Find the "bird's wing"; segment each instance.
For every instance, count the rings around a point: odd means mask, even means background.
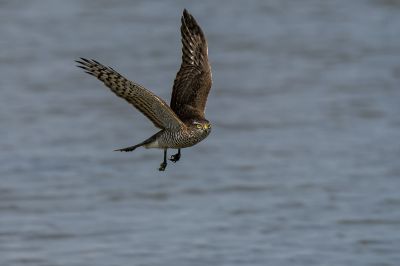
[[[108,87],[118,96],[125,99],[152,121],[155,126],[162,129],[178,130],[185,126],[183,123],[166,103],[159,97],[140,85],[128,80],[110,67],[107,67],[96,61],[83,58],[77,61],[79,67],[85,70],[85,72],[96,77]]]
[[[208,53],[207,42],[202,30],[192,15],[190,15],[185,8],[181,21],[182,63],[174,82],[170,106],[174,112],[178,115],[181,120],[196,118],[202,119],[204,116],[205,107],[208,95],[212,84],[211,69],[208,60]]]

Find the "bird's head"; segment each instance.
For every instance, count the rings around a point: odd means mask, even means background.
[[[200,133],[208,135],[211,131],[211,125],[209,121],[205,120],[200,120],[202,121],[196,120],[195,119],[192,123],[193,126],[197,132],[202,132]]]

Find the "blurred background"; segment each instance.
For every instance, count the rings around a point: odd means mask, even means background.
[[[0,8],[0,265],[98,265],[231,265],[398,265],[400,258],[400,10],[400,0],[328,1],[309,0],[305,1],[274,0],[264,1],[49,1],[3,1]],[[207,106],[207,117],[213,124],[213,133],[197,146],[184,150],[180,162],[169,164],[165,173],[157,170],[162,158],[162,151],[140,149],[130,153],[116,153],[114,149],[136,144],[156,132],[151,122],[127,103],[115,96],[97,80],[75,67],[74,60],[80,57],[94,58],[152,90],[169,102],[172,84],[181,61],[180,18],[183,8],[187,8],[200,23],[208,39],[214,82]]]

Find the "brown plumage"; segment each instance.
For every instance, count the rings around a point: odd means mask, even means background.
[[[181,30],[182,40],[182,63],[175,80],[171,100],[171,108],[166,104],[164,100],[142,86],[134,82],[128,80],[112,68],[103,65],[95,60],[90,60],[83,58],[77,61],[79,67],[85,70],[85,72],[96,77],[114,92],[118,96],[123,98],[130,103],[146,116],[157,127],[161,130],[146,140],[136,145],[118,150],[119,151],[132,151],[141,146],[148,148],[160,148],[164,150],[164,159],[159,169],[161,171],[165,170],[167,164],[166,157],[168,148],[178,149],[178,153],[172,156],[170,160],[174,162],[179,161],[181,153],[179,149],[183,148],[193,146],[208,136],[211,130],[210,124],[205,118],[204,112],[207,99],[211,86],[211,70],[208,61],[208,51],[206,39],[200,27],[194,18],[185,9],[183,13]]]
[[[171,108],[182,120],[193,119],[204,119],[205,117],[204,111],[208,95],[212,84],[211,69],[208,60],[208,51],[207,42],[202,30],[192,15],[190,15],[185,8],[181,21],[182,51],[182,63],[174,82],[171,100]]]
[[[110,67],[105,66],[95,60],[89,60],[81,57],[81,61],[77,61],[79,67],[85,70],[85,72],[96,77],[108,87],[118,96],[125,99],[126,101],[130,103],[152,121],[155,126],[161,129],[165,129],[178,130],[185,126],[182,122],[164,100],[142,86],[127,79]]]

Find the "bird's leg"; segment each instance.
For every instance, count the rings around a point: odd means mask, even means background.
[[[159,171],[164,171],[167,165],[167,161],[166,159],[167,153],[167,149],[164,149],[164,156],[163,161],[160,165]]]
[[[175,162],[179,161],[180,157],[181,157],[181,153],[180,149],[178,149],[178,153],[174,155],[171,156],[170,161],[171,161],[175,163]]]

